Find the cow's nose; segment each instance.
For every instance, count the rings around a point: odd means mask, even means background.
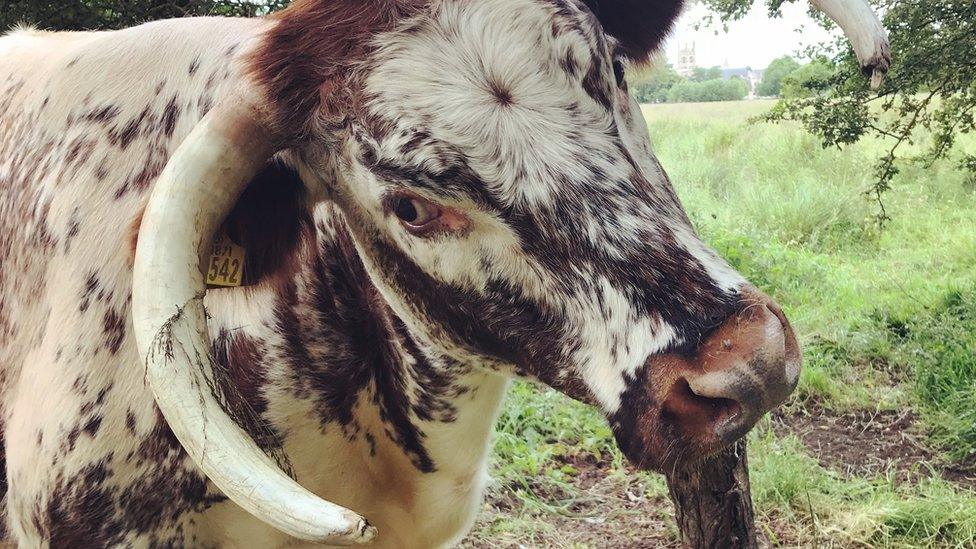
[[[798,381],[801,363],[800,348],[793,330],[779,306],[768,297],[752,287],[744,291],[741,310],[731,316],[702,342],[693,361],[689,361],[687,370],[680,372],[664,403],[663,410],[664,417],[689,435],[704,441],[711,440],[721,443],[729,443],[744,435],[763,414],[781,404],[794,389]]]

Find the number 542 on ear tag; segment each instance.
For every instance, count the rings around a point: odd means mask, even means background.
[[[223,234],[214,241],[208,269],[206,276],[207,285],[230,287],[240,286],[242,281],[245,256],[244,248],[232,242],[227,235]]]

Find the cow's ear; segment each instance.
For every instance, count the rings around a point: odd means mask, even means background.
[[[643,61],[658,48],[670,31],[684,4],[684,0],[583,0],[600,21],[606,33],[617,39],[625,56],[635,61]]]
[[[247,286],[257,284],[281,274],[285,275],[292,270],[299,244],[304,240],[303,234],[314,230],[310,204],[307,200],[305,183],[301,180],[297,171],[277,161],[273,160],[253,177],[223,224],[221,232],[227,235],[232,242],[241,246],[244,259],[242,285]]]

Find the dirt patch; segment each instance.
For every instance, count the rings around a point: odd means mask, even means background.
[[[612,465],[605,459],[599,459],[591,455],[581,455],[562,460],[576,471],[572,483],[572,492],[545,494],[545,498],[557,509],[528,511],[513,493],[514,487],[495,487],[490,490],[483,510],[472,532],[458,547],[466,549],[604,547],[634,549],[680,547],[674,537],[673,506],[667,498],[646,493],[646,487],[637,474],[611,473]]]
[[[841,413],[818,407],[814,407],[793,415],[774,417],[774,431],[780,436],[797,435],[809,451],[822,465],[846,474],[874,477],[892,474],[896,483],[909,483],[936,475],[970,489],[976,489],[976,469],[946,464],[938,455],[924,444],[924,435],[917,423],[917,415],[911,411],[877,411],[859,410]]]
[[[624,471],[616,470],[607,456],[599,457],[588,454],[578,454],[557,459],[553,467],[568,466],[575,472],[564,489],[549,481],[536,483],[529,479],[526,486],[492,486],[472,533],[458,546],[464,549],[605,548],[635,549],[680,547],[676,540],[673,506],[666,496],[648,493],[642,475],[628,467]],[[961,468],[944,463],[937,453],[924,445],[925,436],[913,412],[875,412],[863,410],[840,413],[817,406],[811,406],[801,412],[772,418],[773,429],[778,436],[795,435],[822,465],[849,476],[883,477],[890,475],[896,483],[912,483],[937,475],[962,487],[976,490],[976,468]],[[758,534],[765,544],[772,538],[777,546],[797,547],[810,545],[809,533],[796,523],[796,516],[781,516],[773,509],[757,522]],[[521,490],[531,491],[539,500],[548,502],[544,508],[531,509],[514,494]]]

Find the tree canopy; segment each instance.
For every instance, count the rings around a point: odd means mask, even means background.
[[[695,68],[689,78],[682,77],[669,65],[657,65],[645,72],[636,74],[629,87],[637,100],[645,103],[731,101],[744,99],[749,91],[748,84],[740,78],[723,79],[720,67],[704,68]]]
[[[675,85],[686,80],[670,66],[662,63],[654,65],[648,70],[632,78],[628,75],[628,80],[631,80],[630,89],[638,101],[644,103],[662,103],[667,101],[668,91]]]
[[[703,82],[722,78],[722,71],[720,67],[716,66],[708,68],[696,67],[695,66],[689,79],[694,82]]]

